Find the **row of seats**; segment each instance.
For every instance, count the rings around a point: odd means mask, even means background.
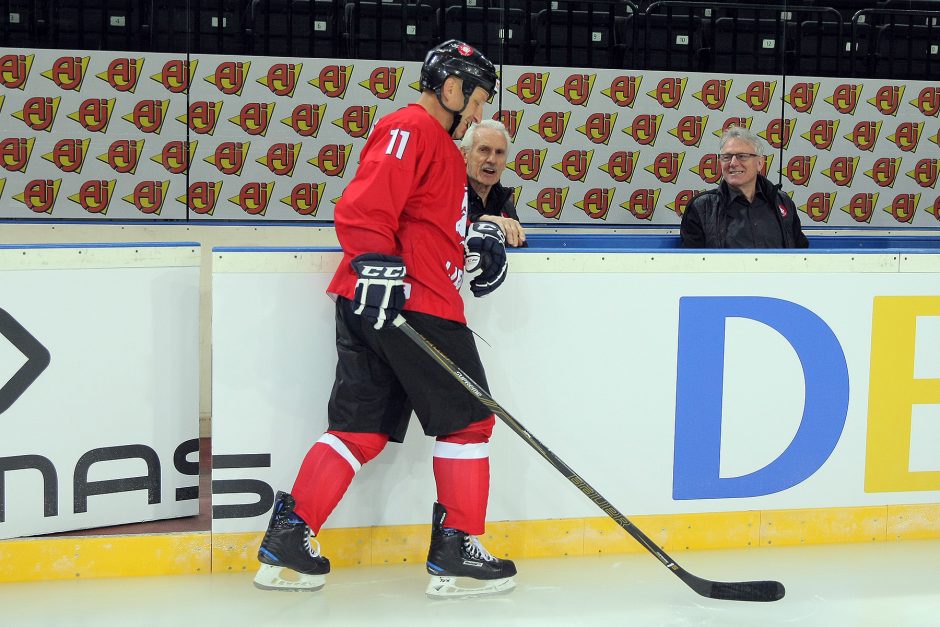
[[[923,79],[940,74],[940,0],[780,0],[779,5],[755,0],[724,2],[697,0],[642,0],[641,5],[625,0],[0,0],[0,46],[9,47],[245,54],[303,57],[420,60],[428,48],[443,39],[458,38],[480,47],[496,62],[517,65],[581,67]]]

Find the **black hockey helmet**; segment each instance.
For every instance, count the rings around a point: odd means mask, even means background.
[[[436,46],[427,53],[421,70],[420,83],[422,90],[432,90],[440,97],[440,91],[449,76],[457,76],[463,80],[463,93],[467,100],[477,86],[483,88],[491,98],[495,95],[498,82],[496,68],[482,53],[466,43],[453,39]]]

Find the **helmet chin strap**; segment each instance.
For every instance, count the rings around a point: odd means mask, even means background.
[[[459,110],[455,110],[450,108],[445,104],[441,93],[442,89],[436,92],[437,99],[443,108],[454,116],[453,122],[448,132],[449,135],[453,136],[462,119],[461,112],[465,110],[469,101],[469,97],[465,94],[463,107]]]

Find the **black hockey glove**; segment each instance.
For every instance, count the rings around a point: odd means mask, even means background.
[[[354,313],[360,315],[373,324],[375,329],[390,328],[403,309],[406,299],[404,279],[406,275],[406,269],[401,257],[372,253],[366,253],[353,258],[351,262],[352,267],[359,277],[356,284],[354,302]]]
[[[475,297],[482,297],[494,291],[505,279],[508,266],[505,248],[505,236],[499,226],[490,222],[476,222],[471,224],[465,239],[465,270],[469,272],[482,271],[470,282],[470,287]]]

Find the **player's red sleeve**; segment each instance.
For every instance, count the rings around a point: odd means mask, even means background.
[[[401,213],[412,194],[415,181],[420,179],[417,172],[420,138],[412,129],[391,128],[378,125],[364,147],[356,175],[344,191],[334,213],[336,233],[344,252],[350,257],[372,252],[393,255],[399,254],[396,238]]]

